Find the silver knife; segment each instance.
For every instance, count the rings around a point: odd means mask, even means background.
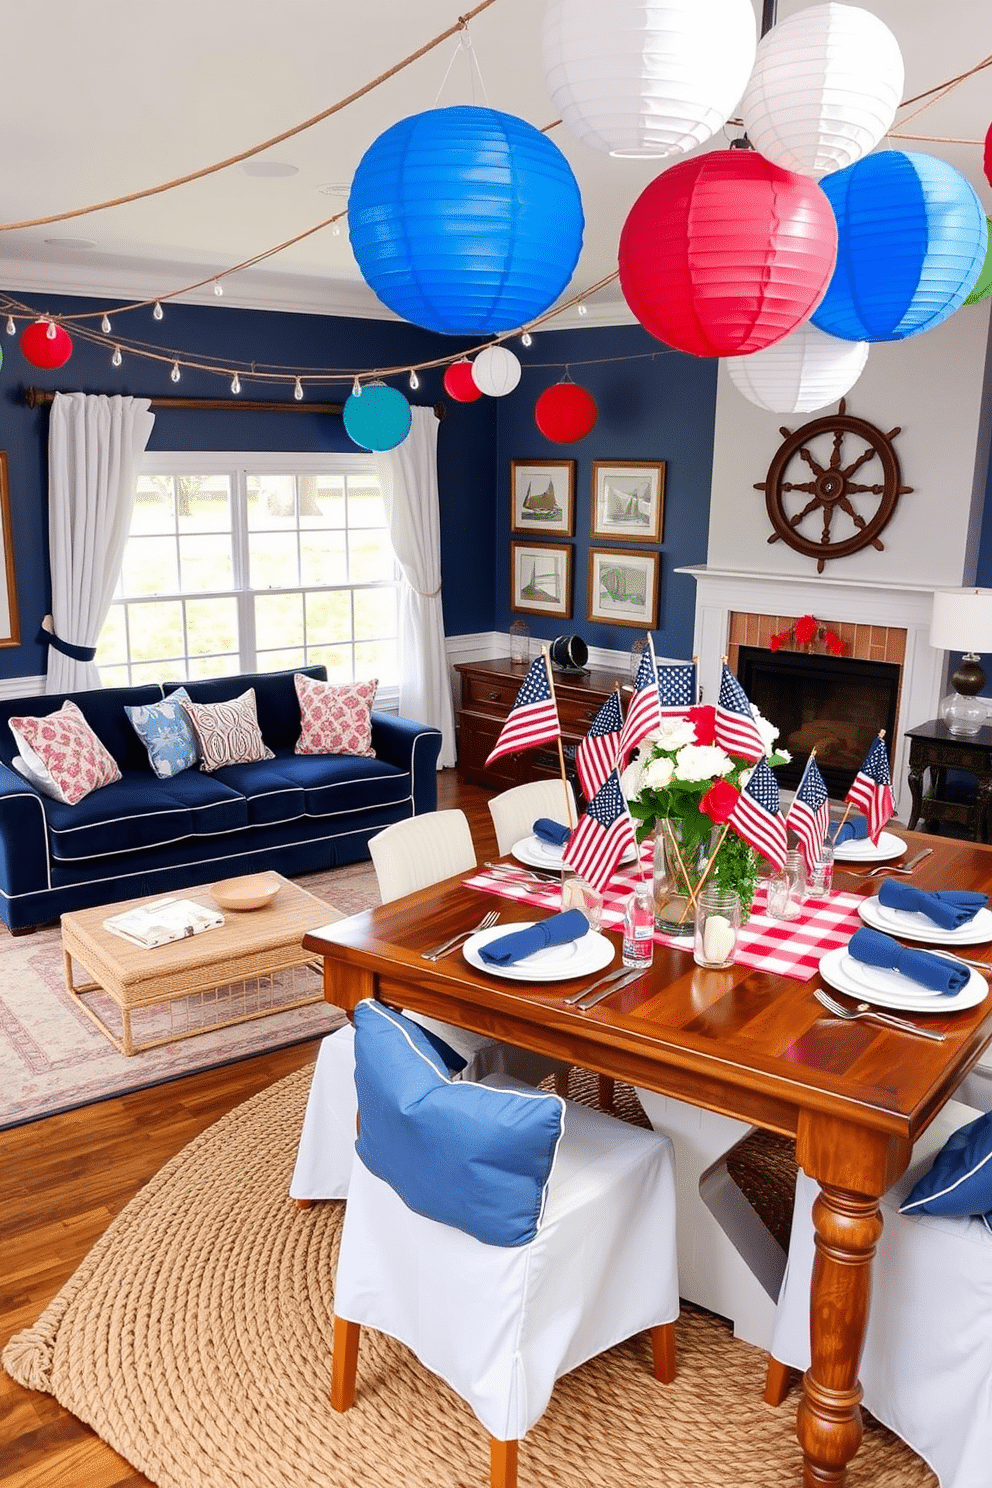
[[[597,989],[609,983],[613,983],[629,974],[630,968],[621,966],[574,993],[563,999],[565,1005],[576,1004]]]
[[[640,969],[634,969],[629,971],[627,975],[615,981],[590,997],[585,997],[577,1003],[577,1010],[582,1011],[589,1010],[603,1000],[637,979],[645,973]]]

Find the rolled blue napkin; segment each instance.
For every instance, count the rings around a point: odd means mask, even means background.
[[[540,818],[533,823],[533,834],[545,843],[556,846],[564,846],[571,836],[571,829],[549,818]]]
[[[500,937],[479,948],[479,956],[487,963],[503,966],[511,965],[547,947],[562,945],[579,939],[589,931],[589,922],[579,909],[573,909],[536,923],[532,926]]]
[[[925,891],[905,882],[888,880],[880,886],[878,897],[880,903],[890,909],[924,914],[940,928],[951,931],[969,923],[988,902],[988,896],[984,893],[969,891]]]
[[[846,822],[840,827],[832,840],[836,846],[848,841],[862,841],[868,837],[868,823],[865,818],[860,817]]]
[[[921,986],[944,995],[953,995],[962,990],[970,979],[970,971],[966,966],[955,963],[926,951],[905,948],[890,936],[866,928],[856,931],[847,948],[848,954],[863,964],[897,972]]]

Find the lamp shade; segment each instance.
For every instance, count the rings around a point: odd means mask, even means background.
[[[806,322],[772,345],[752,355],[727,358],[727,370],[734,385],[741,394],[757,406],[778,413],[806,412],[824,407],[842,397],[855,383],[866,365],[870,347],[867,342],[851,342],[830,336]]]
[[[852,340],[896,341],[925,331],[941,323],[960,306],[977,281],[985,260],[988,238],[986,220],[974,188],[954,167],[935,157],[919,153],[881,151],[823,179],[821,184],[833,207],[838,227],[838,264],[824,298],[811,317],[814,324],[829,334]]]
[[[20,348],[27,361],[38,368],[47,370],[59,368],[68,361],[73,351],[73,343],[69,334],[60,326],[50,321],[42,319],[27,326],[20,336]],[[54,328],[54,336],[49,335],[49,327]]]
[[[815,177],[847,167],[874,148],[890,128],[903,92],[904,70],[900,49],[892,32],[877,16],[857,6],[828,3],[803,8],[777,24],[759,41],[755,64],[740,107],[748,137],[756,149],[782,167]]]
[[[482,391],[476,384],[473,377],[472,364],[468,359],[463,359],[449,365],[444,374],[443,381],[445,389],[452,398],[459,402],[474,402],[482,396]]]
[[[548,439],[558,443],[572,443],[585,438],[595,426],[598,414],[596,401],[588,390],[575,384],[563,382],[549,387],[539,396],[535,408],[535,421],[539,430]]]
[[[403,394],[387,385],[374,383],[364,387],[360,395],[351,393],[344,404],[343,419],[345,429],[351,439],[362,448],[372,451],[385,451],[396,447],[406,438],[412,423],[411,407]]]
[[[742,94],[755,56],[755,19],[750,0],[589,0],[551,0],[546,8],[542,36],[543,69],[548,92],[565,125],[584,145],[615,155],[637,157],[685,153],[710,138],[726,121]]]
[[[620,285],[629,308],[650,333],[671,346],[698,356],[747,355],[780,340],[809,316],[829,282],[835,259],[837,230],[830,204],[820,187],[808,178],[782,169],[752,150],[714,151],[671,166],[648,185],[635,202],[622,229],[619,250]]]
[[[524,324],[548,308],[569,282],[581,249],[584,222],[579,189],[569,164],[556,145],[526,121],[488,108],[454,107],[423,112],[398,122],[375,140],[358,165],[349,195],[348,218],[351,244],[364,279],[390,309],[413,323],[439,333],[494,334]]]
[[[472,364],[472,376],[481,393],[494,397],[504,396],[512,392],[519,383],[522,369],[518,358],[503,345],[497,344],[485,348],[479,353]]]
[[[992,589],[971,588],[934,592],[929,644],[939,650],[985,654],[992,653]]]
[[[989,235],[989,240],[983,267],[974,286],[963,302],[968,305],[977,304],[989,297],[992,292],[992,219],[986,218],[986,224]]]

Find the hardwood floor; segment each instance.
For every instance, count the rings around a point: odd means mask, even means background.
[[[69,1112],[0,1133],[0,1345],[36,1319],[118,1212],[161,1166],[201,1131],[256,1092],[314,1059],[317,1047],[315,1041]],[[0,1482],[10,1488],[135,1488],[149,1482],[46,1394],[23,1390],[0,1370]],[[468,816],[480,861],[495,854],[497,844],[486,804],[492,792],[459,782],[451,770],[439,774],[438,808],[460,807]]]

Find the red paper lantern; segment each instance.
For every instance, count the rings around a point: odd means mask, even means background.
[[[991,123],[985,139],[984,154],[984,172],[991,186],[992,184],[992,125]]]
[[[642,192],[627,217],[619,244],[620,285],[630,310],[650,333],[674,348],[699,356],[747,355],[777,342],[810,316],[828,287],[837,255],[837,225],[827,196],[812,179],[780,168],[752,150],[714,151],[669,167]]]
[[[449,365],[444,374],[443,381],[445,389],[452,398],[460,402],[472,402],[482,397],[482,392],[474,381],[472,374],[472,365],[469,360],[463,359]]]
[[[585,438],[595,426],[598,414],[597,402],[586,389],[575,384],[563,382],[550,387],[541,394],[536,403],[534,416],[538,428],[545,437],[557,443],[571,443]]]
[[[59,368],[68,361],[73,351],[73,343],[68,333],[61,327],[47,320],[40,320],[26,327],[20,338],[20,348],[26,359],[37,368],[49,370]],[[50,325],[54,325],[55,334],[52,338],[48,335]]]

